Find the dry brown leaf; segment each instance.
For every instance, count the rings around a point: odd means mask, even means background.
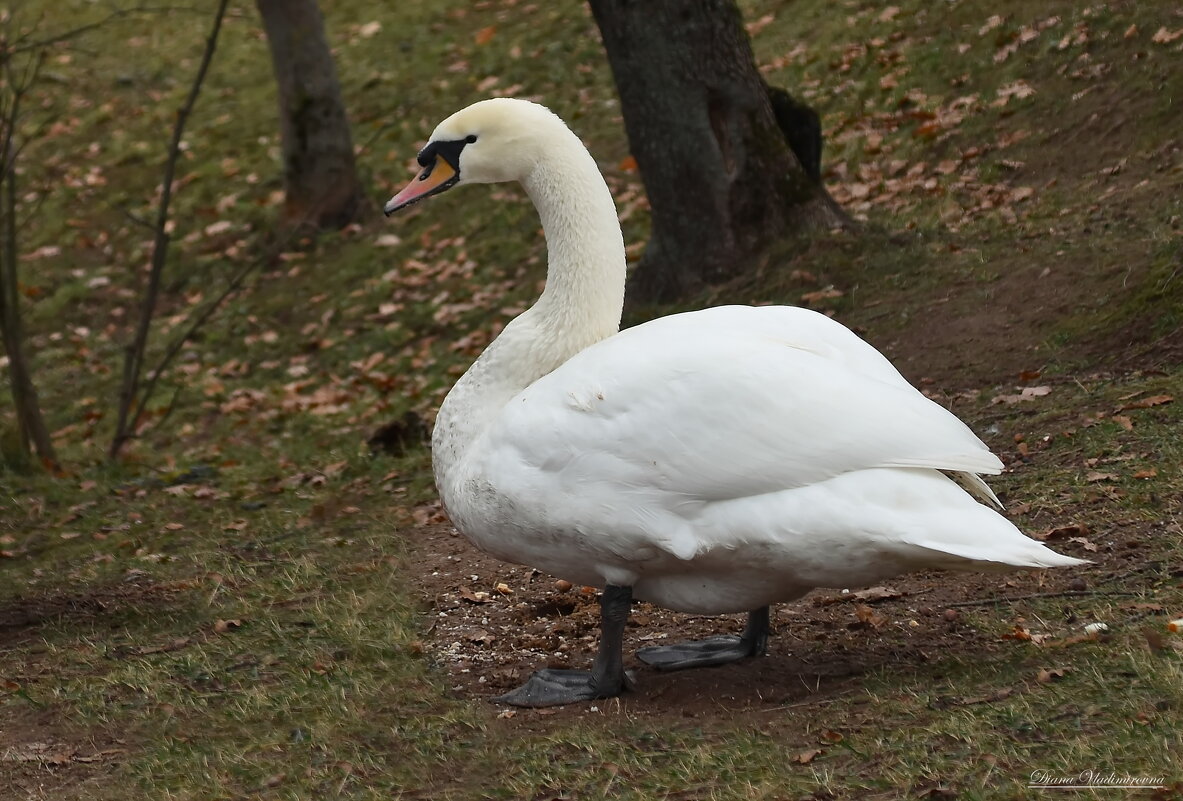
[[[995,396],[991,401],[991,405],[1004,404],[1010,404],[1027,401],[1050,394],[1052,390],[1050,386],[1037,386],[1033,387],[1025,387],[1019,388],[1019,394],[1006,394]]]
[[[868,602],[873,602],[883,600],[893,599],[902,597],[904,593],[889,587],[881,586],[876,586],[852,593],[850,597],[856,600]]]
[[[803,294],[800,298],[801,302],[810,305],[826,300],[839,298],[845,295],[843,291],[828,286],[827,288],[820,290]]]
[[[477,31],[474,36],[474,40],[477,45],[484,45],[489,43],[494,37],[496,33],[496,25],[491,25]]]
[[[1036,539],[1045,542],[1053,542],[1057,540],[1066,540],[1070,537],[1085,537],[1088,533],[1088,527],[1083,523],[1071,523],[1034,535]]]
[[[1061,668],[1041,669],[1037,675],[1037,680],[1041,683],[1048,683],[1062,678],[1066,673],[1071,671],[1071,667],[1059,667]]]
[[[1169,44],[1183,36],[1183,28],[1175,31],[1168,31],[1164,25],[1158,29],[1151,37],[1151,41],[1157,44]]]
[[[799,764],[808,764],[814,760],[815,758],[823,753],[822,749],[808,749],[798,754],[793,761]]]
[[[1155,477],[1158,475],[1156,468],[1149,468],[1147,469],[1139,470],[1133,474],[1133,479],[1147,479]]]
[[[880,628],[888,622],[887,617],[878,613],[871,607],[865,604],[856,604],[854,612],[859,624],[875,628]]]
[[[465,601],[474,604],[482,604],[489,603],[491,599],[491,594],[481,591],[474,591],[470,588],[466,586],[462,586],[459,591],[460,597]]]
[[[1144,409],[1173,402],[1175,397],[1165,394],[1161,394],[1137,400],[1121,406],[1114,411],[1120,412],[1135,409]]]
[[[218,619],[215,623],[213,628],[216,633],[225,633],[231,630],[240,628],[243,625],[241,619]]]
[[[1115,473],[1096,471],[1090,471],[1085,475],[1085,480],[1090,483],[1104,481],[1115,481],[1120,477]]]
[[[1002,635],[1002,639],[1011,639],[1021,641],[1032,641],[1032,636],[1028,629],[1020,625],[1015,625],[1012,630],[1012,631]]]

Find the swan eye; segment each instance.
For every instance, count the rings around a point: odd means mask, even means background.
[[[465,142],[470,144],[476,142],[478,138],[478,136],[474,134],[470,134],[465,138]]]

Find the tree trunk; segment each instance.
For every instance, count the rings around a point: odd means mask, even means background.
[[[339,228],[366,215],[370,206],[357,175],[350,131],[323,22],[316,0],[256,0],[268,39],[278,91],[285,185],[285,218],[290,224],[320,229]]]
[[[3,120],[3,145],[0,149],[0,232],[3,241],[0,245],[0,338],[8,358],[8,376],[17,425],[15,454],[27,454],[31,443],[45,467],[53,471],[59,470],[57,456],[41,412],[39,401],[26,356],[23,328],[21,323],[17,268],[16,176],[15,153],[12,131],[18,115],[9,103],[4,111],[12,110],[12,118]]]
[[[652,210],[652,234],[642,259],[629,281],[630,302],[663,302],[687,295],[704,285],[728,280],[754,265],[756,256],[773,241],[796,229],[830,228],[849,221],[816,179],[820,157],[820,129],[813,111],[763,84],[735,0],[589,0],[617,85],[630,146],[644,182]]]

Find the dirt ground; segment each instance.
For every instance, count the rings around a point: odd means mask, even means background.
[[[1016,572],[1003,574],[919,572],[864,591],[817,590],[804,598],[773,609],[773,634],[766,657],[715,668],[663,672],[637,661],[630,651],[646,645],[742,631],[743,616],[706,617],[674,613],[643,602],[635,603],[626,636],[626,669],[631,670],[637,688],[612,702],[633,715],[688,717],[727,715],[737,710],[820,704],[860,687],[859,675],[874,669],[908,668],[948,657],[984,655],[1005,645],[994,632],[982,632],[966,621],[968,612],[984,612],[1003,622],[1016,619],[1007,604],[969,604],[986,599],[1062,593],[1065,624],[1084,625],[1070,611],[1076,597],[1093,593],[1117,592],[1145,568],[1144,543],[1151,533],[1130,525],[1102,552],[1087,552],[1078,544],[1055,543],[1056,550],[1095,561],[1093,566],[1071,571]],[[538,667],[589,668],[598,639],[598,598],[595,588],[558,586],[555,579],[528,568],[506,565],[477,551],[444,522],[433,526],[419,544],[424,607],[430,619],[425,646],[453,678],[453,691],[464,697],[489,699],[516,686]],[[555,714],[555,710],[512,712],[527,728],[536,714]],[[578,704],[557,713],[584,714]]]

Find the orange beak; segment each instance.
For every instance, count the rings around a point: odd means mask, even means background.
[[[414,179],[388,202],[384,205],[384,213],[388,216],[398,210],[425,198],[447,190],[459,181],[459,172],[445,157],[437,154],[433,161]]]

